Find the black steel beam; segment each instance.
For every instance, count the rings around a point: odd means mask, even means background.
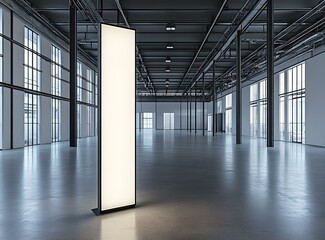
[[[215,111],[215,103],[216,99],[215,84],[215,62],[216,62],[214,59],[213,64],[213,99],[212,97],[213,101],[212,99],[213,103],[213,111],[212,126],[213,136],[215,136],[215,131],[216,131],[215,127],[216,121],[215,114],[216,116]]]
[[[188,93],[187,95],[187,115],[186,113],[187,117],[187,132],[189,129],[189,115],[188,112],[189,114],[189,110],[188,97]]]
[[[14,147],[14,142],[13,135],[14,137],[13,128],[14,128],[13,123],[14,113],[13,115],[14,110],[13,103],[13,90],[11,87],[10,92],[10,149],[13,149]],[[13,57],[13,52],[14,46],[13,48],[13,43],[11,40],[10,45],[10,84],[13,85],[14,83],[14,79],[13,74],[14,76]],[[13,12],[14,11],[10,10],[10,38],[13,39]]]
[[[103,19],[104,5],[104,1],[102,0],[100,2],[100,15]]]
[[[192,95],[190,90],[190,133],[192,130]]]
[[[203,85],[202,90],[202,106],[203,104],[202,113],[202,121],[203,119],[202,125],[203,137],[205,134],[205,74],[203,71],[202,77],[202,81]]]
[[[158,116],[157,111],[157,99],[155,99],[155,128],[157,131],[157,123],[158,121],[157,114]]]
[[[180,130],[182,130],[182,100],[180,100]],[[157,116],[156,117],[157,119]]]
[[[197,87],[195,84],[195,135],[197,132]]]
[[[274,54],[274,17],[274,0],[268,0],[267,11],[267,147],[274,147]]]
[[[79,124],[77,121],[77,8],[74,1],[70,1],[70,147],[77,147],[77,124]]]
[[[236,55],[237,59],[236,64],[236,111],[236,144],[241,144],[242,142],[242,97],[241,78],[241,32],[239,29],[237,32],[237,37],[236,41],[237,51]]]

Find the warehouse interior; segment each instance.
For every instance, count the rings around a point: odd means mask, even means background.
[[[323,185],[325,178],[325,112],[322,106],[325,100],[325,0],[227,0],[175,1],[89,0],[1,0],[0,7],[0,239],[115,239],[119,240],[168,239],[322,239],[325,233],[325,191]],[[99,49],[99,26],[100,22],[136,30],[136,113],[134,117],[136,133],[136,208],[95,216],[91,210],[97,204],[98,142],[100,102]],[[121,101],[125,98],[124,89],[119,88]]]

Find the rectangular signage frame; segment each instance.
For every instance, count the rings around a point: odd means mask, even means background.
[[[93,210],[96,215],[112,212],[125,209],[132,208],[136,206],[136,36],[135,38],[136,33],[135,29],[128,28],[104,23],[100,23],[99,26],[99,36],[98,79],[98,151],[98,208]],[[105,42],[103,38],[103,28],[107,28],[106,27],[118,30],[123,30],[132,31],[134,36],[134,42],[130,44],[134,44],[133,58],[134,64],[132,71],[134,75],[133,86],[134,90],[133,95],[133,103],[130,107],[135,114],[130,119],[133,127],[130,133],[130,138],[132,138],[133,146],[131,146],[132,155],[134,159],[131,159],[131,169],[133,166],[134,176],[133,182],[134,186],[132,186],[134,194],[133,200],[125,204],[118,205],[110,207],[105,207],[107,199],[102,198],[106,196],[105,194],[107,182],[107,178],[103,172],[104,168],[107,169],[106,163],[103,161],[107,160],[107,156],[105,155],[104,150],[107,154],[105,146],[103,146],[104,142],[105,135],[103,132],[105,128],[102,117],[106,114],[111,114],[109,115],[114,116],[114,109],[119,109],[119,113],[124,110],[119,108],[119,104],[116,101],[116,107],[108,110],[108,111],[113,110],[110,113],[104,112],[108,109],[105,109],[103,98],[107,93],[103,93],[103,78],[105,77],[103,73],[105,67],[103,64],[103,51]],[[125,150],[128,150],[128,146],[118,146]],[[112,90],[118,92],[123,90],[122,86],[121,88]],[[119,99],[115,100],[121,100],[122,98],[128,96],[123,96],[123,92]],[[124,65],[120,70],[126,71]],[[115,126],[116,130],[117,129],[122,126]],[[112,182],[114,184],[118,184],[118,182]],[[102,180],[105,178],[106,182]],[[123,167],[118,170],[124,169]],[[114,178],[110,180],[114,181]],[[115,135],[117,137],[121,137],[116,135]],[[109,198],[111,196],[107,196]],[[116,175],[115,178],[116,181]]]

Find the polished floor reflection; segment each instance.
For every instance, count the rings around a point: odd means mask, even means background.
[[[245,138],[242,145],[235,145],[233,136],[219,135],[215,137],[179,131],[152,131],[148,130],[137,134],[137,198],[138,204],[136,208],[111,214],[95,217],[90,209],[96,206],[96,138],[81,139],[77,149],[69,148],[66,142],[7,151],[0,151],[0,240],[39,239],[144,240],[195,239],[250,240],[254,239],[309,240],[325,239],[325,149],[296,144],[277,142],[275,148],[266,148],[265,140]]]

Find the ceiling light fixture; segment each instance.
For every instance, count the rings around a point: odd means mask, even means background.
[[[170,63],[171,62],[171,58],[169,57],[167,57],[165,61],[166,63]]]
[[[176,29],[176,27],[174,23],[172,22],[171,22],[167,24],[166,27],[166,31],[175,31]]]
[[[168,66],[165,71],[168,72],[170,72],[170,68]]]
[[[168,43],[166,47],[168,49],[173,49],[174,47],[172,43]]]

